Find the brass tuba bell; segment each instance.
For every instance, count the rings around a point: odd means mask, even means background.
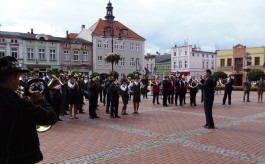
[[[60,85],[65,85],[59,80],[61,79],[59,79],[54,75],[52,75],[52,78],[49,83],[48,86],[49,89],[53,89],[55,86]]]

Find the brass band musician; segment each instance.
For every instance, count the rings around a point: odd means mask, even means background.
[[[190,95],[190,106],[197,106],[196,103],[196,95],[198,91],[198,80],[194,77],[196,76],[192,75],[191,78],[188,83],[189,83]]]

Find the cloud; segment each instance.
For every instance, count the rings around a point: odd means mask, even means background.
[[[265,12],[265,1],[261,0],[254,0],[250,1],[246,0],[188,0],[183,1],[169,0],[136,0],[132,1],[124,0],[111,0],[114,10],[113,12],[116,20],[118,20],[146,39],[146,52],[154,53],[159,50],[165,52],[175,45],[184,45],[184,40],[188,40],[190,45],[199,44],[203,48],[209,50],[217,46],[222,49],[228,49],[239,43],[244,45],[257,47],[265,44],[265,32],[264,28],[265,24],[264,18]],[[60,36],[64,36],[66,31],[79,33],[83,23],[88,28],[100,18],[104,18],[106,14],[106,8],[108,0],[89,1],[85,0],[48,0],[44,1],[26,0],[22,1],[16,0],[11,1],[5,1],[1,2],[0,11],[0,22],[1,26],[0,30],[26,32],[33,28],[36,33],[45,33]]]

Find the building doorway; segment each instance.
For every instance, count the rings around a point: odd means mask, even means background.
[[[234,86],[242,86],[242,74],[234,74]]]

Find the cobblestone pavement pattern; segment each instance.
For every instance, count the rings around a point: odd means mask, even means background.
[[[182,107],[171,104],[167,107],[160,105],[153,105],[151,96],[146,99],[142,99],[139,110],[139,114],[132,114],[133,110],[132,103],[130,100],[127,111],[129,115],[114,119],[109,117],[105,112],[105,108],[99,101],[99,110],[96,111],[100,117],[99,119],[89,119],[88,112],[88,100],[84,107],[86,114],[79,114],[79,120],[72,120],[68,119],[69,115],[61,118],[65,121],[56,124],[47,132],[39,133],[41,148],[45,159],[39,163],[82,164],[98,163],[111,164],[137,164],[142,163],[149,164],[162,164],[193,163],[204,164],[219,163],[223,164],[228,163],[265,163],[265,103],[257,103],[257,92],[251,92],[251,102],[242,102],[243,91],[233,91],[232,96],[232,105],[221,105],[223,94],[215,95],[215,99],[213,109],[213,113],[216,129],[210,130],[202,128],[205,123],[205,118],[202,104],[199,101],[195,107],[189,105],[189,96],[186,97],[188,103]],[[201,100],[198,92],[197,101]],[[122,103],[120,103],[120,112]]]

